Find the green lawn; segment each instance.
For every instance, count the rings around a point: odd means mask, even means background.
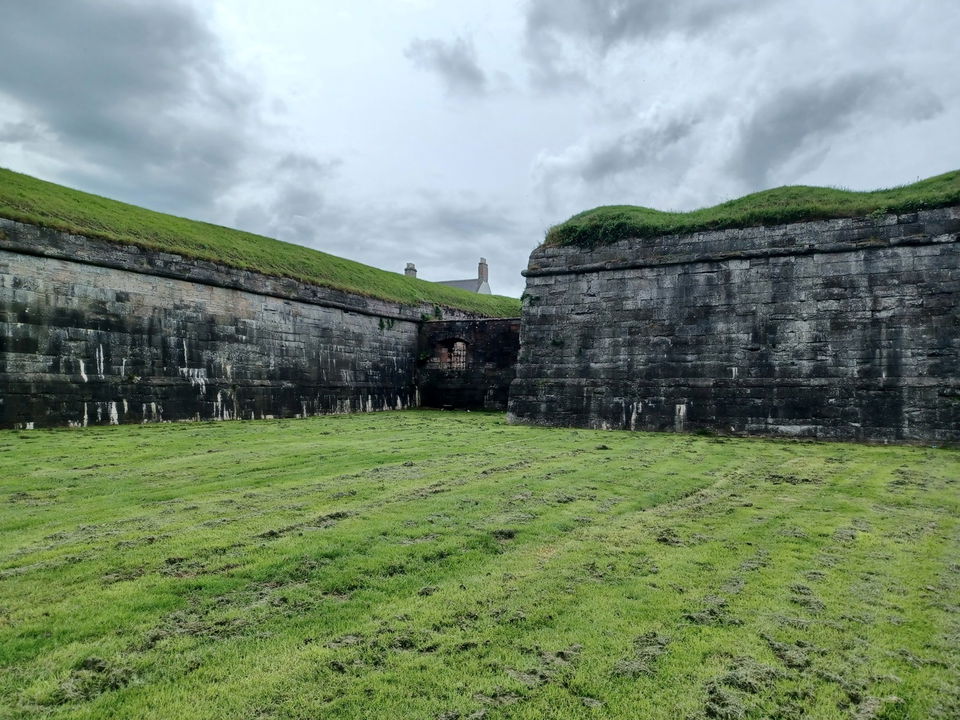
[[[699,720],[709,718],[955,719],[960,716],[960,451],[940,449],[827,444],[507,426],[499,414],[414,411],[295,420],[138,426],[0,433],[0,718],[444,718],[623,718]]]
[[[482,295],[386,271],[312,249],[233,229],[164,214],[75,190],[0,168],[0,217],[106,240],[166,251],[276,276],[286,277],[373,297],[409,304],[425,303],[477,312],[490,317],[517,317],[520,313],[520,301],[514,298]]]
[[[869,192],[855,192],[832,188],[801,186],[786,186],[756,193],[715,206],[688,212],[665,212],[644,207],[626,206],[606,206],[583,212],[548,230],[545,243],[552,245],[576,245],[588,248],[611,243],[624,239],[729,228],[769,225],[811,220],[864,216],[872,214],[899,213],[960,204],[960,169],[901,187]]]

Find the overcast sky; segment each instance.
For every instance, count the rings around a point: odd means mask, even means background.
[[[527,257],[549,226],[596,205],[627,203],[684,211],[782,184],[817,184],[869,190],[960,168],[960,1],[948,0],[193,0],[0,0],[0,166],[163,211],[246,229],[397,271],[412,260],[426,280],[471,277],[481,254],[489,259],[493,292],[520,296]]]

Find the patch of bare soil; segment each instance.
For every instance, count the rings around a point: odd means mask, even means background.
[[[60,682],[45,704],[63,704],[88,701],[103,693],[123,688],[135,680],[135,674],[130,667],[95,657],[90,657],[85,659],[75,667],[67,678]]]
[[[613,674],[630,677],[638,677],[642,675],[653,675],[656,661],[665,653],[671,638],[656,632],[649,632],[639,637],[634,640],[632,653],[615,664],[613,670]]]

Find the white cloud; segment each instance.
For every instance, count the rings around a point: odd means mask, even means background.
[[[873,187],[896,184],[960,167],[960,76],[952,70],[960,60],[960,7],[951,2],[786,0],[714,2],[710,0],[536,0],[508,3],[373,0],[332,13],[327,4],[292,0],[280,12],[257,0],[104,1],[6,3],[0,35],[0,164],[131,202],[261,232],[399,272],[407,261],[417,262],[422,278],[468,277],[482,254],[490,260],[493,289],[519,297],[525,260],[548,226],[595,205],[631,203],[678,210],[713,203],[770,185],[796,183]]]

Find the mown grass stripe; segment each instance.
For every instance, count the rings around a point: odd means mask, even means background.
[[[840,720],[870,712],[891,718],[951,718],[956,672],[951,638],[956,634],[957,541],[960,534],[960,454],[956,451],[507,426],[499,415],[415,412],[271,421],[0,433],[0,523],[28,514],[28,527],[5,540],[3,568],[27,568],[23,574],[0,579],[0,715],[16,718],[190,717],[365,718],[372,714],[414,718],[672,717],[771,717],[797,715]],[[313,528],[309,521],[341,512],[335,523]],[[265,532],[306,522],[302,529],[264,537]],[[247,463],[252,473],[230,473]]]

